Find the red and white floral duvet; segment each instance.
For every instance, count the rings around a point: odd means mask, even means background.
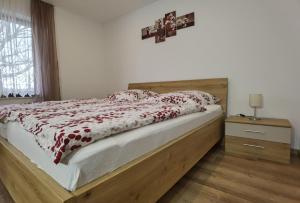
[[[49,154],[54,163],[59,163],[63,158],[74,150],[87,145],[100,139],[119,133],[180,116],[197,112],[206,111],[201,103],[197,102],[190,98],[172,97],[172,99],[164,99],[152,98],[144,99],[132,102],[114,102],[107,99],[70,100],[54,102],[45,102],[33,104],[19,105],[12,105],[0,107],[0,119],[5,122],[14,121],[18,122],[28,131],[35,135],[35,139],[38,145]]]

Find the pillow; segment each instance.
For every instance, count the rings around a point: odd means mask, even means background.
[[[143,91],[141,92],[140,92],[139,97],[139,99],[142,99],[152,97],[157,97],[161,94],[148,90],[139,90],[137,91]]]
[[[169,93],[161,94],[157,97],[149,98],[150,100],[154,99],[159,102],[162,102],[172,104],[184,105],[187,104],[192,104],[194,105],[195,103],[202,106],[203,104],[203,102],[196,97],[195,96],[182,93],[178,92],[172,92],[174,93]]]
[[[176,93],[180,93],[191,96],[192,97],[197,100],[201,100],[201,104],[202,103],[205,105],[210,105],[217,104],[220,100],[220,99],[213,95],[209,93],[203,91],[195,90],[189,90],[187,91],[179,91]]]
[[[126,102],[137,101],[137,100],[145,98],[158,96],[159,94],[156,93],[148,90],[143,90],[134,89],[130,90],[125,90],[116,92],[106,97],[108,99],[111,101],[124,102]]]

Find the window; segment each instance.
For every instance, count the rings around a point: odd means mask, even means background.
[[[31,27],[30,22],[18,19],[13,21],[10,21],[0,16],[0,96],[3,95],[8,96],[8,94],[13,93],[14,95],[19,94],[23,96],[27,94],[32,95],[35,93],[35,87],[34,83],[35,79],[33,64],[32,49],[32,31]]]

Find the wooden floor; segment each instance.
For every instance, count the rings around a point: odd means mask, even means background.
[[[14,202],[7,191],[4,187],[2,183],[1,182],[0,180],[0,203],[12,203]]]
[[[256,160],[250,160],[236,157],[224,154],[221,150],[214,150],[203,159],[181,180],[158,202],[163,203],[185,203],[196,202],[194,203],[218,202],[222,203],[251,202],[259,203],[264,202],[268,203],[273,202],[285,203],[294,202],[300,202],[300,162],[299,158],[293,158],[291,165],[278,164],[271,162]]]
[[[185,203],[196,202],[194,203],[218,202],[222,203],[251,202],[259,203],[264,202],[268,203],[273,202],[287,203],[292,202],[300,202],[300,159],[293,159],[292,164],[288,165],[280,164],[264,161],[244,159],[224,154],[220,149],[215,149],[203,159],[158,202],[161,203]],[[12,199],[0,182],[0,203],[13,203]]]

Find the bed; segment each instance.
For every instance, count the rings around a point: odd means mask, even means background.
[[[0,171],[0,178],[16,202],[125,202],[155,202],[169,189],[208,151],[220,140],[223,134],[223,121],[227,106],[227,79],[212,79],[183,81],[129,84],[129,89],[146,89],[162,93],[180,90],[200,89],[215,95],[221,99],[220,106],[213,106],[206,112],[207,116],[190,115],[140,128],[121,136],[116,136],[112,139],[106,139],[106,143],[123,143],[121,148],[116,145],[105,145],[98,142],[94,143],[92,149],[100,151],[96,155],[89,158],[96,159],[95,163],[106,163],[104,168],[96,164],[93,167],[98,169],[92,178],[85,175],[78,176],[78,172],[87,170],[76,166],[85,166],[89,151],[73,155],[66,161],[74,168],[60,167],[60,173],[55,172],[51,173],[53,167],[49,167],[47,173],[43,172],[47,166],[37,159],[43,160],[43,157],[32,158],[37,153],[27,150],[31,143],[21,142],[13,142],[18,133],[18,127],[13,124],[9,128],[11,133],[7,133],[9,142],[0,138],[0,160],[2,164]],[[106,155],[106,160],[101,159],[100,155],[105,153],[112,155],[118,153],[119,160],[112,163],[110,157]],[[148,132],[159,132],[161,136],[151,137]],[[142,144],[143,147],[133,150],[134,146]],[[52,174],[61,174],[57,178]],[[222,107],[222,113],[217,109]],[[102,146],[111,146],[111,148],[106,148]],[[94,181],[95,176],[99,177]],[[160,143],[159,148],[156,143]],[[39,169],[36,164],[43,169]]]

